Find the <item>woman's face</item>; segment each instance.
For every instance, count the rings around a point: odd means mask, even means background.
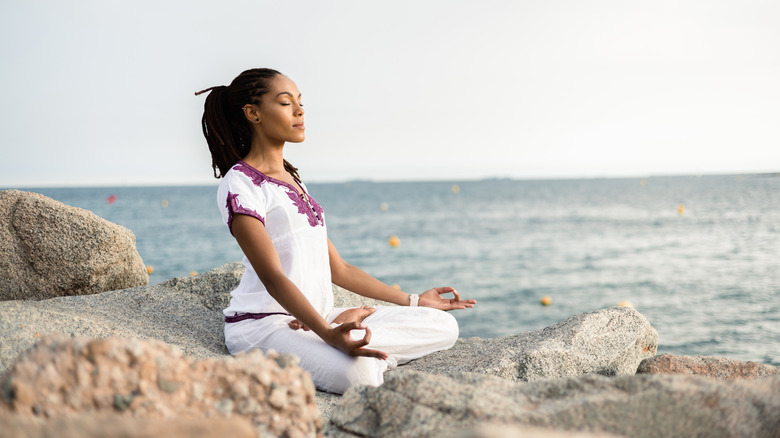
[[[302,142],[305,138],[305,129],[303,116],[304,112],[300,93],[295,83],[285,75],[277,75],[269,81],[269,91],[262,97],[258,112],[260,121],[257,125],[256,133],[268,141],[275,142],[291,142],[295,143]]]

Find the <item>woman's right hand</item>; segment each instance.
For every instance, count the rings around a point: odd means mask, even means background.
[[[361,356],[377,358],[385,361],[388,357],[387,353],[377,350],[362,348],[369,344],[371,336],[371,332],[369,328],[360,322],[348,322],[333,328],[328,332],[326,342],[330,345],[340,350],[353,357]],[[365,330],[365,334],[363,338],[358,340],[353,340],[349,333],[353,330]]]

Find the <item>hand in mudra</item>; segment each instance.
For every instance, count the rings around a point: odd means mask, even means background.
[[[461,300],[459,293],[453,287],[440,287],[428,290],[420,294],[418,305],[428,307],[434,308],[446,311],[456,309],[473,308],[477,301],[472,299]],[[441,297],[442,294],[453,293],[454,298],[450,299]]]

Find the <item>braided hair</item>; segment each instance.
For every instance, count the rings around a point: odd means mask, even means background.
[[[202,120],[202,129],[212,157],[212,166],[215,178],[223,177],[235,163],[244,158],[250,151],[252,139],[252,130],[251,125],[244,115],[243,108],[246,104],[260,105],[262,96],[269,92],[269,80],[282,73],[272,69],[262,68],[257,68],[244,71],[231,82],[229,86],[217,86],[205,89],[195,93],[197,95],[208,92],[205,102]],[[300,179],[296,168],[284,159],[284,167],[296,180]]]

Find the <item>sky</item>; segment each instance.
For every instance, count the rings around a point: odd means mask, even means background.
[[[307,182],[362,180],[465,180],[487,178],[548,178],[643,177],[652,175],[775,172],[780,169],[780,2],[740,0],[676,1],[575,0],[439,1],[228,1],[3,0],[0,10],[0,187],[163,185],[216,184],[200,123],[205,96],[193,92],[228,83],[244,69],[271,66],[293,79],[303,94],[307,141],[285,146],[285,153]]]

